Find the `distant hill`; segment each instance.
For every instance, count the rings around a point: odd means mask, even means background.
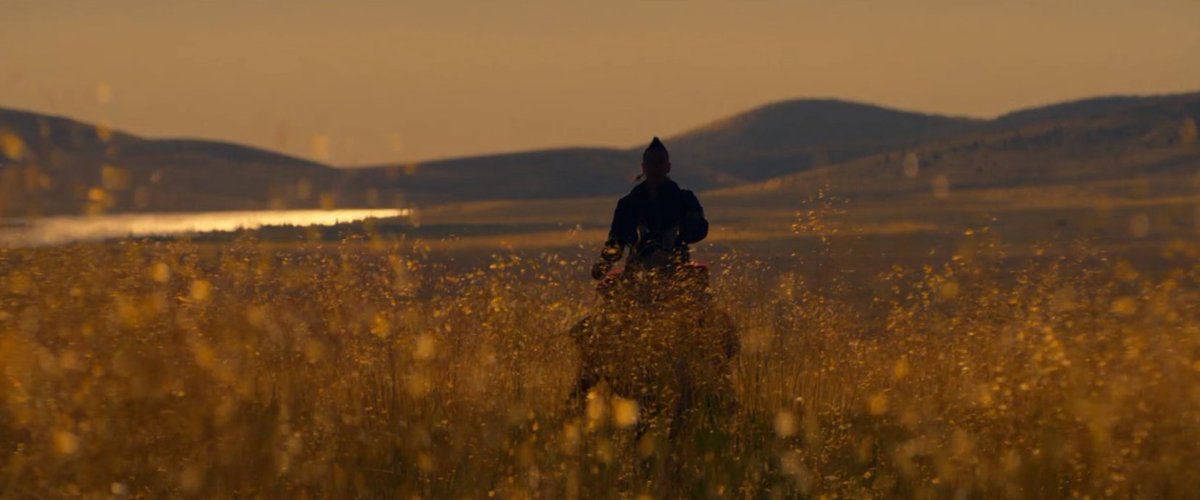
[[[1134,97],[1124,96],[1083,100],[1017,111],[991,120],[953,117],[896,110],[878,106],[831,99],[804,99],[773,103],[665,138],[675,166],[671,176],[693,190],[714,189],[766,181],[898,151],[930,149],[926,146],[960,137],[980,137],[1052,124],[1071,129],[1078,121],[1118,112],[1153,112],[1158,104],[1173,96]],[[628,149],[576,148],[481,156],[424,163],[413,168],[394,165],[356,169],[351,186],[404,193],[412,202],[423,205],[492,200],[545,199],[618,195],[629,189],[631,175],[637,174],[641,145]],[[1153,116],[1144,116],[1144,120],[1158,120]]]
[[[1149,98],[1136,96],[1107,96],[1102,97],[1083,99],[1014,111],[1000,116],[993,120],[993,125],[999,127],[1020,127],[1040,122],[1055,121],[1091,117],[1105,114],[1146,103]]]
[[[1091,100],[1022,111],[993,120],[986,127],[910,147],[757,182],[700,193],[709,210],[735,219],[764,221],[763,213],[775,213],[777,218],[792,218],[804,201],[820,191],[848,202],[855,225],[932,226],[952,229],[973,226],[990,226],[1005,233],[1005,238],[1042,238],[1058,233],[1131,241],[1147,236],[1194,239],[1200,223],[1200,144],[1195,123],[1200,117],[1200,93],[1178,95]],[[1144,228],[1131,229],[1135,217]]]
[[[734,185],[800,171],[818,165],[843,161],[912,144],[979,126],[983,121],[897,111],[876,106],[832,100],[795,100],[765,106],[665,139],[672,156],[673,177],[683,185],[695,190]],[[360,188],[370,186],[407,192],[410,199],[423,204],[498,199],[559,198],[622,194],[630,188],[630,179],[639,172],[641,145],[628,149],[582,148],[548,150],[444,160],[419,164],[415,169],[399,165],[356,168],[351,185]]]
[[[1095,98],[1017,111],[989,120],[930,115],[830,99],[795,100],[766,105],[665,139],[675,166],[671,175],[686,187],[733,200],[749,192],[739,203],[784,202],[803,194],[786,186],[813,186],[820,178],[861,196],[876,197],[908,190],[928,190],[929,175],[945,175],[955,188],[1072,182],[1189,169],[1166,157],[1151,161],[1147,152],[1182,151],[1184,123],[1200,117],[1200,93],[1164,96]],[[411,165],[389,165],[343,169],[237,144],[181,139],[149,139],[64,118],[0,109],[0,203],[4,214],[257,209],[275,208],[431,206],[494,200],[545,200],[617,196],[628,191],[639,168],[641,144],[630,148],[567,148],[447,159]],[[920,170],[914,178],[903,177],[901,166],[911,156]]]
[[[129,134],[93,124],[89,124],[62,117],[52,116],[25,111],[0,108],[0,136],[4,141],[4,148],[0,150],[0,165],[11,163],[19,160],[69,151],[74,153],[99,151],[111,144],[121,145],[141,139]]]
[[[386,194],[388,199],[397,197],[406,202],[422,205],[481,200],[506,199],[570,198],[622,192],[632,186],[631,179],[639,172],[635,157],[628,151],[600,148],[568,148],[449,159],[412,165],[393,165],[348,170],[347,192],[375,191]],[[714,182],[696,182],[705,186],[715,186]]]
[[[273,207],[321,207],[321,192],[336,190],[343,178],[342,171],[324,165],[251,147],[227,143],[180,139],[146,139],[128,133],[64,118],[0,108],[0,200],[3,215],[54,214],[74,214],[96,212],[171,211],[257,209]]]
[[[985,121],[900,111],[872,105],[829,99],[806,99],[774,103],[709,124],[670,139],[668,143],[682,165],[701,165],[745,181],[755,181],[797,172],[816,166],[841,162],[971,130],[982,125]]]
[[[759,181],[705,190],[697,193],[713,226],[709,240],[713,244],[767,240],[788,241],[781,249],[803,257],[801,241],[815,228],[836,229],[841,236],[867,238],[893,252],[927,256],[950,249],[968,258],[981,245],[1003,242],[1056,244],[1059,252],[1071,253],[1092,245],[1118,254],[1137,248],[1157,256],[1190,251],[1184,269],[1194,265],[1196,235],[1200,229],[1200,134],[1200,93],[1128,99],[1098,100],[1027,110],[939,139]],[[532,240],[569,240],[561,228],[582,227],[594,243],[602,239],[614,199],[602,198],[452,204],[425,212],[423,220],[432,226],[522,224]],[[468,229],[455,227],[455,236],[468,237]],[[828,203],[813,200],[822,195]]]

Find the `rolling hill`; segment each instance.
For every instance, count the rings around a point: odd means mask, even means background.
[[[1197,238],[1200,228],[1200,145],[1195,121],[1200,115],[1200,93],[1102,100],[1026,110],[935,140],[764,180],[705,190],[698,193],[713,226],[708,243],[719,245],[751,241],[790,241],[783,248],[792,253],[806,235],[805,220],[815,214],[826,229],[835,229],[844,237],[862,236],[896,251],[920,256],[936,249],[956,251],[968,229],[1010,242],[1089,241],[1113,251],[1134,246],[1156,256]],[[500,240],[480,234],[480,242],[468,243],[469,225],[507,224],[515,229],[505,242],[519,241],[519,232],[540,245],[548,240],[581,241],[572,228],[582,229],[593,245],[602,240],[615,196],[582,199],[475,202],[438,207],[423,212],[423,224],[448,228],[463,244],[488,245]]]
[[[707,189],[763,179],[898,148],[980,126],[982,121],[899,111],[876,106],[833,100],[795,100],[772,104],[717,121],[664,140],[672,152],[673,178],[693,189]],[[421,205],[496,199],[563,198],[619,194],[629,190],[631,178],[639,172],[641,145],[627,149],[583,148],[550,150],[443,160],[415,166],[392,165],[356,168],[350,186],[360,189],[371,187],[409,192],[410,199]]]
[[[148,139],[124,132],[63,118],[0,108],[0,213],[11,215],[254,209],[273,207],[320,207],[322,186],[337,186],[343,177],[342,171],[328,166],[259,149],[228,143],[182,139]]]
[[[898,151],[874,155],[759,182],[701,193],[707,209],[738,224],[788,228],[799,212],[813,206],[803,202],[822,192],[839,200],[845,212],[837,217],[847,230],[904,230],[960,236],[965,229],[985,227],[1006,241],[1072,241],[1081,238],[1108,246],[1129,245],[1154,246],[1159,252],[1182,241],[1194,241],[1200,228],[1200,155],[1195,118],[1200,116],[1200,93],[1041,108],[1015,114],[977,130]]]
[[[934,182],[944,184],[955,196],[973,190],[1124,182],[1132,178],[1178,190],[1191,185],[1195,137],[1194,117],[1200,117],[1200,93],[1162,96],[1096,98],[1028,109],[985,120],[930,115],[836,100],[798,100],[774,103],[666,138],[677,181],[732,209],[789,205],[821,184],[861,200],[898,200],[917,192],[927,196]],[[448,159],[412,165],[391,165],[341,169],[250,147],[226,143],[180,139],[151,139],[71,120],[19,111],[0,110],[0,188],[5,214],[214,210],[277,208],[434,206],[490,201],[557,200],[618,196],[630,189],[642,148],[568,148]]]
[[[767,105],[696,129],[672,138],[669,144],[678,152],[679,163],[701,165],[745,181],[758,181],[803,170],[811,167],[836,163],[944,137],[979,127],[985,121],[900,111],[871,105],[828,99],[809,99],[788,101]]]

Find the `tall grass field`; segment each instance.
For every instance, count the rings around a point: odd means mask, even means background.
[[[835,238],[824,238],[811,250],[766,258],[738,250],[698,255],[711,265],[713,303],[733,317],[742,346],[728,375],[729,406],[691,408],[684,428],[672,440],[635,401],[597,389],[581,402],[570,399],[581,354],[566,332],[597,305],[587,274],[590,252],[498,251],[455,261],[418,242],[372,236],[334,241],[269,242],[248,235],[227,243],[148,240],[0,250],[0,497],[541,498],[664,498],[915,497],[919,498],[1192,497],[1200,487],[1200,266],[1186,258],[1157,273],[1079,243],[1072,252],[1015,251],[983,230],[960,236],[959,251],[914,262],[889,262]]]

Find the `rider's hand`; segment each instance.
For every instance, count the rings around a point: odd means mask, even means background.
[[[605,260],[598,260],[592,267],[591,275],[594,280],[601,280],[607,275],[613,264]]]

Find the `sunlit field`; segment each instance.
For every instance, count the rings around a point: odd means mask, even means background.
[[[850,237],[818,237],[809,250],[770,259],[735,251],[703,256],[712,265],[714,299],[734,318],[742,346],[729,379],[731,406],[695,406],[675,440],[655,425],[639,437],[637,420],[649,418],[635,402],[596,391],[581,405],[570,400],[580,353],[566,332],[597,303],[586,275],[590,251],[511,251],[451,260],[422,243],[373,235],[336,241],[266,242],[247,235],[229,243],[148,240],[1,251],[0,396],[0,496],[409,497],[463,498],[900,496],[907,497],[1188,497],[1200,487],[1200,322],[1200,269],[1186,259],[1166,271],[1144,273],[1137,264],[1078,245],[1069,253],[1017,252],[983,229],[959,236],[959,252],[915,265],[882,262]],[[820,218],[801,215],[796,230],[822,234]]]
[[[1054,2],[654,1],[74,1],[0,1],[0,500],[17,499],[956,499],[1200,499],[1200,4],[1200,0]]]

